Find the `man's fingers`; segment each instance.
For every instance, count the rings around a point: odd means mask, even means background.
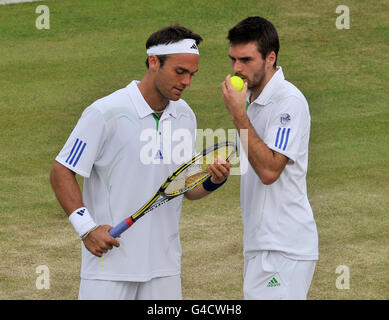
[[[226,159],[222,158],[217,158],[214,163],[215,168],[223,172],[228,174],[231,167],[231,165]]]
[[[208,170],[211,175],[211,181],[213,181],[215,183],[219,183],[223,182],[226,178],[228,178],[230,171],[230,167],[231,167],[230,163],[226,162],[227,163],[221,164],[215,163],[208,168]]]
[[[212,176],[218,179],[224,178],[223,177],[223,175],[220,170],[216,169],[214,166],[210,166],[208,169]]]
[[[231,76],[229,73],[226,77],[225,81],[227,90],[229,90],[233,89],[233,87],[231,81]]]
[[[102,257],[102,255],[103,255],[101,251],[96,250],[92,250],[91,253],[96,256],[98,257]]]
[[[228,89],[226,83],[226,81],[223,81],[221,85],[222,89],[223,96],[224,95],[225,95]]]
[[[227,176],[229,172],[229,168],[224,166],[225,165],[217,165],[219,166],[215,166],[211,167],[212,170],[215,174],[216,175],[221,178]]]
[[[113,246],[118,247],[120,246],[120,244],[115,238],[113,242],[112,241]]]
[[[109,234],[110,238],[111,236],[110,240],[110,244],[113,246],[118,247],[120,246],[120,243],[117,241],[119,240],[117,240]],[[110,225],[108,229],[107,227],[107,230],[108,232],[114,228],[111,226]],[[112,250],[112,247],[111,248]]]
[[[102,225],[104,226],[99,226],[96,230],[92,231],[84,241],[86,248],[93,254],[98,257],[101,257],[105,253],[114,248],[113,246],[117,247],[121,246],[119,242],[108,233],[113,228],[108,225]]]
[[[248,88],[248,84],[245,80],[244,85],[242,89],[242,92],[246,97]]]
[[[233,87],[230,80],[231,76],[232,75],[228,74],[225,79],[222,83],[222,88],[223,92],[227,92],[228,91],[232,88],[233,88]]]

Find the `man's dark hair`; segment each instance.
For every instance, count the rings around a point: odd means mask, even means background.
[[[184,39],[189,39],[187,38],[194,39],[196,42],[197,47],[201,42],[203,40],[201,36],[182,26],[177,24],[175,25],[169,26],[161,29],[155,32],[150,36],[146,42],[146,50],[153,46],[178,42]],[[162,67],[168,55],[158,55],[160,63],[161,68]],[[147,68],[149,68],[148,57],[146,63]]]
[[[236,24],[233,28],[229,30],[227,38],[230,42],[231,45],[246,44],[251,42],[255,42],[258,50],[261,54],[264,60],[270,52],[274,51],[276,55],[276,59],[273,66],[275,69],[277,60],[279,48],[279,40],[277,32],[275,28],[271,22],[263,18],[258,16],[249,17]]]

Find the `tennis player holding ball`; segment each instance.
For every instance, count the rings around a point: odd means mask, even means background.
[[[240,22],[229,31],[228,38],[230,44],[229,55],[234,73],[243,79],[245,83],[241,91],[235,90],[228,75],[222,85],[223,99],[238,131],[242,129],[248,130],[247,140],[240,145],[248,147],[240,153],[241,157],[247,156],[250,168],[241,176],[241,203],[244,231],[244,299],[306,299],[318,257],[318,235],[311,207],[307,197],[306,178],[308,162],[308,147],[310,131],[310,116],[308,104],[302,93],[292,84],[285,80],[282,68],[276,64],[279,50],[279,41],[276,29],[269,21],[260,17],[250,17]]]
[[[82,241],[82,260],[79,299],[182,299],[180,272],[181,248],[179,234],[179,223],[183,196],[178,197],[159,207],[143,217],[117,239],[108,234],[112,228],[141,207],[152,196],[171,173],[181,164],[165,160],[174,158],[170,153],[180,144],[184,144],[191,157],[195,150],[196,117],[187,103],[180,98],[184,90],[190,85],[192,76],[198,71],[199,54],[198,47],[202,37],[179,25],[161,29],[150,36],[146,43],[147,55],[146,63],[148,70],[141,81],[133,81],[126,87],[96,101],[85,110],[63,148],[58,155],[51,171],[51,183],[58,200]],[[220,163],[216,160],[208,169],[211,177],[185,194],[189,200],[199,199],[220,187],[226,180],[231,166],[228,162]],[[76,179],[76,173],[84,177],[83,195]],[[190,139],[174,139],[176,133],[188,133]],[[144,156],[144,150],[151,145],[151,160]],[[144,134],[151,132],[152,140],[145,138]],[[166,136],[165,131],[172,133]],[[104,254],[103,265],[101,258]]]

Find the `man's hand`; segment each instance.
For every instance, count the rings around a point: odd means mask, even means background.
[[[211,182],[215,184],[220,184],[224,182],[230,174],[231,164],[223,159],[215,159],[214,163],[208,167],[208,171],[211,175]],[[186,192],[185,197],[190,200],[198,200],[211,193],[209,191],[205,190],[201,183],[193,189]]]
[[[230,81],[231,75],[227,75],[221,86],[223,95],[222,96],[226,106],[232,116],[233,119],[242,117],[246,114],[245,105],[246,107],[247,84],[245,81],[242,91],[238,92],[233,86]]]
[[[211,175],[211,182],[215,184],[220,184],[226,180],[230,174],[230,172],[231,164],[225,160],[221,158],[217,158],[219,159],[215,159],[214,164],[213,164],[208,167],[208,171]]]
[[[105,253],[112,249],[114,245],[116,247],[120,246],[119,242],[108,233],[113,227],[106,225],[101,225],[91,232],[83,241],[86,248],[95,256],[100,257]]]

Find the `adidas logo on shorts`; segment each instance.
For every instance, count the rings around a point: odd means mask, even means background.
[[[267,285],[267,287],[275,287],[280,286],[280,284],[274,276],[269,282]]]

